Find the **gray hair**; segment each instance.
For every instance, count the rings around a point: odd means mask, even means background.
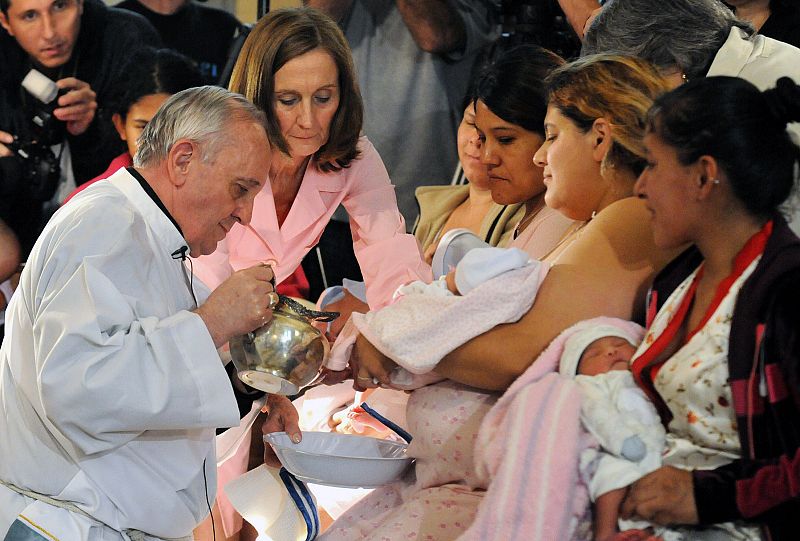
[[[733,27],[741,27],[751,36],[754,32],[753,27],[737,18],[724,4],[717,0],[612,0],[605,5],[588,30],[584,38],[581,54],[614,53],[642,58],[651,62],[661,69],[679,68],[689,79],[704,77],[715,56],[726,40]]]
[[[219,148],[232,142],[229,133],[225,133],[227,127],[237,121],[253,122],[265,127],[266,121],[265,114],[243,96],[215,86],[203,86],[182,91],[171,96],[160,108],[144,129],[138,140],[138,147],[134,160],[134,167],[145,167],[155,165],[166,159],[172,146],[180,139],[188,139],[200,144],[203,160],[207,161],[214,157]]]

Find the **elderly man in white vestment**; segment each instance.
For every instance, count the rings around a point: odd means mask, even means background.
[[[0,354],[0,540],[52,540],[189,539],[193,528],[207,516],[216,489],[215,428],[237,425],[240,419],[232,387],[216,349],[231,337],[254,330],[270,319],[271,269],[264,264],[237,272],[211,294],[187,269],[186,257],[212,253],[234,223],[250,221],[254,197],[265,183],[269,165],[269,147],[262,114],[243,97],[213,86],[176,93],[159,111],[142,134],[134,165],[87,189],[54,215],[35,245],[6,315],[6,336]],[[270,417],[299,438],[294,409],[285,397],[269,397]]]

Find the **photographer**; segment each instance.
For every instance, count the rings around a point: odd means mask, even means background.
[[[110,121],[104,114],[103,105],[113,90],[125,59],[145,44],[160,44],[160,39],[150,24],[138,15],[107,7],[97,0],[0,0],[0,159],[0,216],[19,237],[24,258],[30,250],[49,215],[72,189],[102,172],[108,163],[123,150]],[[23,80],[32,68],[55,81],[59,94],[49,108],[21,86]],[[35,118],[49,118],[42,126]]]

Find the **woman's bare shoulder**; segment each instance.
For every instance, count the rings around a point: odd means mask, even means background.
[[[649,267],[653,270],[658,270],[676,255],[676,251],[658,248],[654,244],[650,213],[645,206],[644,201],[634,197],[629,197],[612,203],[587,224],[579,238],[562,256],[561,261],[566,263],[603,262],[631,270],[638,268]]]

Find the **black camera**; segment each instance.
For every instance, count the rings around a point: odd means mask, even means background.
[[[24,193],[33,200],[46,201],[52,198],[59,184],[61,176],[60,159],[52,150],[52,146],[64,143],[66,133],[65,124],[52,115],[56,107],[59,90],[53,81],[35,70],[31,70],[23,80],[22,85],[29,94],[23,101],[23,109],[29,121],[8,146],[18,159],[18,167],[13,168],[16,172],[11,179],[7,173],[3,181],[5,193]]]
[[[499,9],[501,24],[501,41],[508,47],[524,43],[535,44],[550,50],[556,53],[563,58],[568,60],[579,56],[581,44],[579,39],[571,27],[557,0],[500,0]]]
[[[52,198],[60,181],[61,173],[59,159],[49,145],[36,140],[22,141],[15,136],[14,141],[7,146],[22,161],[20,170],[19,186],[34,200],[46,201]]]

